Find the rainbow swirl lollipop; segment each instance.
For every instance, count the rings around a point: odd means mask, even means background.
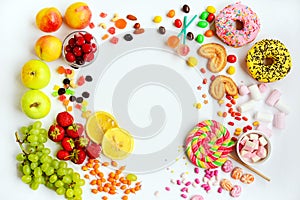
[[[229,131],[221,124],[219,122],[212,120],[206,120],[197,124],[196,126],[190,133],[186,139],[185,144],[186,149],[185,150],[188,157],[193,164],[202,168],[208,169],[211,168],[216,168],[222,165],[227,159],[228,154],[233,150],[235,144],[231,139]]]

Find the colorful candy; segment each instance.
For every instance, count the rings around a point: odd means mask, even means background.
[[[227,179],[222,179],[220,182],[220,184],[221,188],[227,191],[231,191],[231,190],[233,186],[231,182]]]
[[[208,22],[206,21],[199,21],[197,24],[198,27],[202,28],[206,28],[208,26]]]
[[[197,58],[195,57],[192,56],[188,57],[188,58],[186,62],[188,66],[193,67],[197,66],[198,62]]]
[[[185,143],[186,151],[188,157],[192,163],[199,167],[208,169],[211,168],[216,168],[222,165],[227,159],[227,155],[233,150],[234,144],[230,137],[230,133],[228,131],[223,125],[216,121],[212,120],[206,120],[197,124],[197,125],[191,132],[186,139]]]
[[[174,24],[175,27],[180,28],[181,28],[183,24],[181,20],[179,19],[175,19]]]
[[[201,44],[204,42],[204,36],[202,34],[198,34],[196,38],[196,41]]]
[[[231,175],[231,177],[236,180],[239,180],[241,177],[243,173],[243,171],[240,167],[236,167],[232,170]]]
[[[251,174],[243,174],[240,179],[241,182],[247,184],[252,184],[250,183],[254,182],[254,176]]]
[[[156,16],[153,18],[153,22],[156,23],[160,23],[162,21],[162,17],[160,16]]]
[[[227,160],[222,166],[221,168],[223,172],[224,171],[226,173],[228,173],[232,171],[233,169],[233,164],[231,160]]]
[[[231,63],[235,63],[237,59],[235,55],[228,55],[227,58],[227,62]]]
[[[230,190],[230,195],[233,197],[239,197],[241,194],[242,190],[241,186],[237,185],[234,185],[232,188],[231,192]]]

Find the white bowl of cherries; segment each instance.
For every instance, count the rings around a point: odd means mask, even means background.
[[[67,64],[74,68],[81,68],[86,66],[92,63],[96,59],[98,52],[98,44],[96,40],[92,34],[88,32],[84,31],[75,31],[66,36],[66,37],[63,42],[62,54],[64,59]]]

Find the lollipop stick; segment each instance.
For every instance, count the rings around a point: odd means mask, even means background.
[[[185,32],[183,31],[187,31],[186,30],[195,19],[196,19],[197,15],[194,15],[194,16],[188,23],[181,31],[177,36],[178,37]]]
[[[187,27],[186,22],[187,17],[185,15],[184,17],[184,21],[183,26],[184,30],[183,43],[185,46],[186,38],[186,25]]]
[[[264,175],[260,172],[248,165],[244,163],[238,158],[235,156],[231,154],[229,154],[229,157],[237,162],[247,168],[261,177],[268,181],[270,181],[270,177],[269,179],[268,177]]]

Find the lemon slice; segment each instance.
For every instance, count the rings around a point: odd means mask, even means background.
[[[107,131],[104,135],[102,142],[102,151],[104,155],[114,160],[120,160],[124,159],[129,156],[132,151],[133,151],[134,145],[134,138],[125,130],[121,128],[112,128]]]
[[[89,138],[95,143],[100,145],[103,139],[103,135],[107,132],[106,131],[112,128],[118,127],[118,124],[115,118],[110,114],[106,112],[102,111],[96,111],[98,112],[94,112],[87,120],[86,125],[86,133]]]

